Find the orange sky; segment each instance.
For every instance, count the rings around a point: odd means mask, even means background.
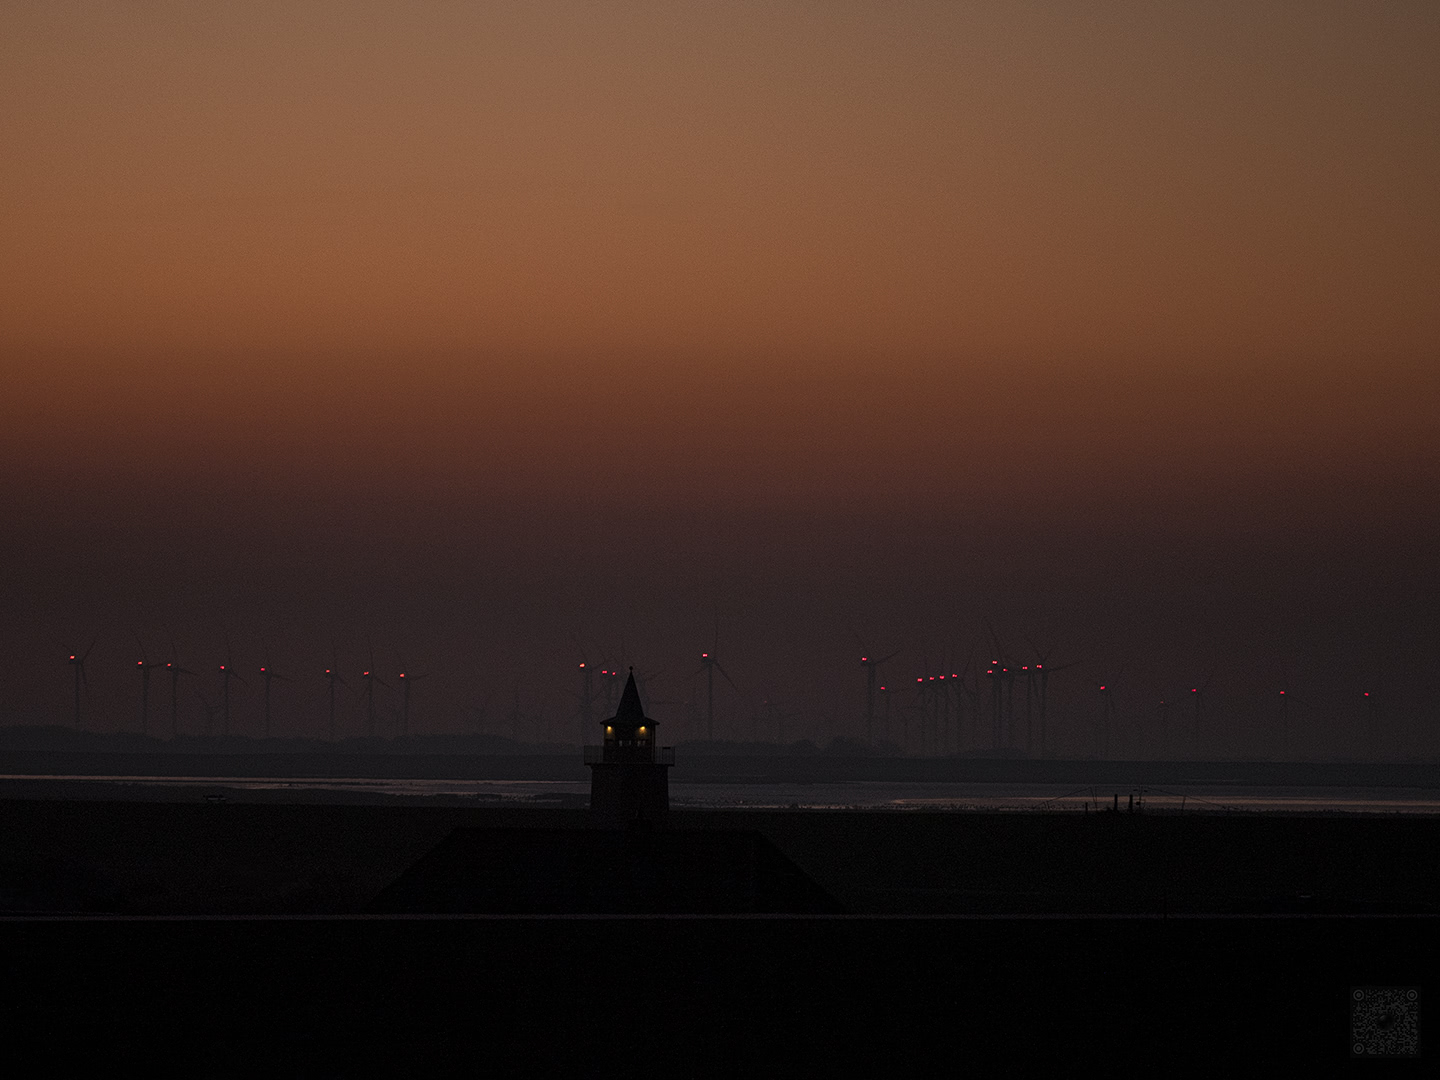
[[[1440,20],[1431,4],[1305,4],[1282,13],[1249,5],[846,3],[809,4],[492,4],[411,12],[386,4],[9,4],[0,16],[0,196],[8,210],[0,235],[0,323],[13,443],[29,428],[113,430],[142,445],[180,416],[211,416],[222,394],[248,421],[301,444],[309,431],[392,425],[418,401],[444,403],[438,423],[497,433],[530,408],[530,434],[570,455],[572,424],[642,387],[663,452],[705,456],[704,424],[763,440],[771,471],[872,438],[892,466],[913,470],[947,452],[932,394],[970,405],[970,432],[1016,423],[1153,446],[1153,417],[1174,431],[1195,388],[1257,438],[1321,439],[1315,425],[1262,406],[1294,386],[1323,410],[1345,412],[1354,388],[1400,379],[1409,385],[1348,425],[1378,431],[1391,408],[1431,412],[1440,313],[1440,140]],[[441,439],[453,460],[498,447]],[[991,454],[1021,481],[1026,464]],[[798,419],[805,448],[785,441]]]
[[[820,579],[891,522],[899,536],[932,511],[959,531],[1040,522],[1047,549],[1157,527],[1177,535],[1323,534],[1348,551],[1363,545],[1396,596],[1410,572],[1382,549],[1384,537],[1429,535],[1440,493],[1440,10],[1432,3],[858,3],[323,3],[16,2],[0,7],[0,493],[8,501],[4,552],[51,557],[45,529],[108,551],[91,529],[114,524],[165,575],[159,523],[263,514],[285,552],[339,504],[364,507],[379,522],[423,522],[405,544],[461,544],[479,506],[537,507],[536,536],[581,505],[660,514],[815,514],[774,563]],[[939,539],[906,570],[918,582],[956,560]],[[1296,596],[1334,576],[1329,562],[1297,569]],[[27,597],[66,592],[58,553],[53,581],[36,572]],[[879,579],[834,604],[878,611]],[[741,594],[717,577],[686,603]],[[1097,581],[1125,560],[1093,548]],[[1098,593],[1079,591],[1064,602],[1081,619]]]

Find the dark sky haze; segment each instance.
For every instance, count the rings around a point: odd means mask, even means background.
[[[324,666],[413,672],[417,729],[508,733],[517,695],[525,738],[576,740],[580,656],[657,672],[648,692],[665,741],[694,739],[698,654],[713,645],[741,690],[718,695],[719,735],[741,738],[861,736],[865,689],[855,634],[883,656],[888,686],[988,660],[987,619],[1015,660],[1032,661],[1026,637],[1075,667],[1054,677],[1055,753],[1096,753],[1101,682],[1116,688],[1112,753],[1402,758],[1439,756],[1440,580],[1433,546],[1440,520],[1440,12],[1428,3],[1197,4],[540,3],[475,5],[92,3],[9,3],[0,14],[0,369],[0,723],[70,722],[70,654],[95,637],[87,722],[100,731],[138,725],[137,648],[203,672],[182,684],[181,730],[201,731],[228,640],[241,672],[236,727],[259,733],[257,666],[274,664],[276,730],[314,736],[324,730]],[[1194,686],[1208,678],[1206,743],[1186,742]],[[152,723],[168,732],[168,683],[157,677]],[[360,705],[344,697],[341,734],[361,732]],[[1290,695],[1288,743],[1280,739],[1280,689]]]

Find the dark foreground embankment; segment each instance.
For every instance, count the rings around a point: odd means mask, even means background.
[[[1435,918],[1440,820],[1354,817],[692,812],[672,815],[679,828],[755,829],[853,914],[836,918],[368,918],[351,916],[457,828],[582,828],[582,811],[205,803],[0,802],[0,894],[11,911],[113,911],[121,918],[0,918],[0,1002],[10,1053],[139,1062],[190,1075],[332,1075],[400,1066],[409,1074],[494,1069],[520,1055],[519,1071],[645,1074],[671,1064],[679,1075],[870,1073],[904,1076],[979,1067],[1208,1068],[1241,1074],[1326,1075],[1350,1064],[1350,989],[1367,984],[1426,987],[1440,966],[1440,918]]]
[[[43,1060],[62,1071],[77,1060],[167,1076],[472,1075],[883,1076],[1086,1074],[1330,1076],[1351,1065],[1349,994],[1356,985],[1418,986],[1429,996],[1439,957],[1435,920],[915,920],[797,919],[498,919],[270,921],[0,922],[0,1003],[9,1060]],[[1383,1072],[1417,1076],[1431,1053],[1423,1044],[1420,1059]]]
[[[1440,914],[1440,818],[1425,816],[1006,813],[998,814],[796,811],[675,811],[671,816],[675,828],[756,830],[848,911],[858,914]],[[10,911],[88,912],[142,915],[343,915],[363,912],[377,894],[456,829],[585,828],[589,820],[584,810],[208,802],[197,795],[188,802],[0,801],[0,908]]]

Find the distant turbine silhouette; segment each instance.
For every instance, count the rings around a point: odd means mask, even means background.
[[[403,657],[399,657],[402,669],[398,676],[402,696],[401,715],[401,737],[408,737],[410,724],[410,702],[411,684],[427,676],[415,674],[408,670]]]
[[[854,634],[862,653],[860,661],[866,672],[866,709],[865,716],[867,745],[874,745],[874,726],[875,698],[877,686],[877,675],[879,666],[899,655],[899,650],[894,651],[883,657],[876,657],[872,655],[858,635]]]
[[[367,735],[373,738],[376,734],[374,691],[374,684],[378,683],[387,689],[392,689],[375,673],[373,645],[370,649],[370,666],[361,673],[365,683],[365,693],[367,724]]]
[[[239,681],[243,686],[247,682],[233,670],[230,645],[227,636],[227,657],[226,662],[220,665],[219,672],[222,678],[222,706],[223,728],[222,735],[228,737],[231,731],[230,688],[230,683],[232,679]]]
[[[333,742],[336,738],[335,688],[337,682],[348,687],[348,685],[333,666],[324,669],[324,676],[328,684],[328,700],[329,704],[328,727],[329,739]]]
[[[136,662],[141,675],[141,704],[140,709],[141,731],[142,735],[148,735],[148,711],[150,676],[152,669],[159,666],[158,662],[149,662],[145,656],[143,644],[139,644],[143,659]]]
[[[166,668],[169,672],[171,677],[171,700],[172,740],[178,736],[178,683],[181,675],[195,675],[195,672],[180,667],[178,663],[178,655],[172,640],[172,662],[166,663]]]
[[[1378,754],[1383,736],[1383,700],[1380,680],[1376,678],[1372,689],[1361,692],[1365,711],[1365,723],[1363,736],[1365,741],[1364,752],[1374,759],[1378,759]]]
[[[602,669],[600,673],[604,690],[605,710],[607,715],[613,715],[616,707],[616,690],[618,686],[619,672],[615,669],[608,667]]]
[[[268,655],[267,664],[258,669],[263,682],[263,736],[268,739],[271,731],[271,685],[274,680],[287,681],[268,665]]]
[[[579,719],[581,735],[581,744],[584,745],[586,739],[592,737],[595,723],[594,710],[595,701],[594,680],[595,670],[589,663],[582,648],[582,660],[579,665],[579,671],[581,678],[581,688],[579,696]]]
[[[1031,670],[1032,676],[1038,680],[1038,714],[1039,728],[1038,751],[1042,757],[1047,751],[1048,745],[1048,681],[1051,676],[1080,665],[1081,661],[1074,661],[1058,666],[1050,665],[1049,658],[1051,651],[1041,651],[1032,639],[1026,638],[1027,643],[1035,654],[1037,659]]]
[[[702,666],[695,672],[696,676],[703,672],[706,676],[707,686],[707,741],[714,742],[714,705],[713,684],[714,672],[718,670],[724,679],[738,692],[738,688],[728,673],[719,662],[712,652],[706,652],[701,654],[700,662]],[[718,644],[718,632],[716,640]]]
[[[1196,754],[1200,756],[1202,739],[1205,728],[1204,723],[1206,692],[1214,674],[1213,668],[1205,679],[1197,685],[1191,687],[1189,692],[1193,705],[1193,743]]]
[[[1100,755],[1102,759],[1108,759],[1110,747],[1110,742],[1115,712],[1114,701],[1114,688],[1113,684],[1107,682],[1096,684],[1101,695],[1102,705],[1102,715],[1100,729]]]
[[[74,713],[76,730],[80,730],[82,726],[81,709],[81,702],[82,684],[88,692],[88,679],[85,673],[84,663],[98,640],[98,633],[82,654],[70,654],[67,663],[74,668]]]

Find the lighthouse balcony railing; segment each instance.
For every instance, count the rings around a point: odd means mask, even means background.
[[[606,747],[602,745],[586,745],[582,747],[584,764],[597,764],[607,762]],[[675,765],[675,747],[656,747],[654,751],[653,762],[657,764]],[[621,747],[610,760],[619,761],[636,761],[635,757],[631,756],[637,748],[631,747]],[[642,763],[652,759],[641,759]]]

